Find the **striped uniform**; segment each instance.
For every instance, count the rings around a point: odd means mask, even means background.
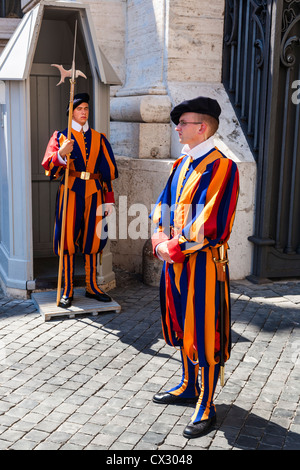
[[[105,136],[89,128],[84,134],[73,129],[71,137],[74,141],[74,146],[70,158],[70,174],[74,171],[80,172],[101,173],[101,179],[93,179],[85,180],[69,174],[64,253],[64,267],[65,281],[70,280],[65,286],[64,295],[70,297],[73,293],[73,255],[79,250],[84,253],[87,277],[87,286],[90,286],[90,280],[95,278],[96,264],[96,254],[102,251],[107,241],[107,228],[104,219],[103,203],[114,203],[114,195],[111,181],[118,177],[117,167],[111,146]],[[48,144],[42,164],[51,180],[62,177],[57,196],[53,245],[55,255],[60,255],[60,244],[64,190],[65,168],[59,164],[58,151],[67,136],[67,129],[61,132],[55,131]],[[95,291],[100,292],[92,283],[91,293]]]
[[[188,390],[194,389],[194,378],[191,370],[192,364],[196,367],[200,366],[202,370],[202,388],[198,405],[202,409],[193,416],[194,422],[204,419],[214,413],[213,395],[219,372],[220,338],[219,331],[219,288],[214,257],[218,258],[218,247],[225,243],[226,249],[234,219],[239,189],[239,177],[236,164],[215,148],[203,156],[194,160],[187,155],[183,155],[174,163],[170,176],[164,189],[160,195],[150,217],[156,225],[152,239],[153,249],[155,255],[157,245],[163,241],[168,240],[168,250],[174,264],[164,263],[161,276],[160,293],[163,332],[166,342],[170,345],[181,348],[181,353],[187,357],[183,363],[183,378],[179,388],[171,392],[180,395],[189,381],[187,377],[191,375],[193,384]],[[227,266],[225,293],[226,301],[225,324],[226,339],[225,348],[225,361],[229,358],[231,346],[230,318],[229,274]],[[196,396],[193,391],[190,396]]]

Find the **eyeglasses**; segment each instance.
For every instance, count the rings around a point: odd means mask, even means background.
[[[186,126],[188,124],[202,124],[202,122],[193,122],[179,121],[178,124],[179,125],[182,127]]]

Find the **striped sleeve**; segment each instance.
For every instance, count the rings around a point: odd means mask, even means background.
[[[108,140],[104,134],[101,134],[100,160],[100,171],[102,175],[104,185],[105,195],[105,203],[115,203],[112,181],[118,177],[118,171],[113,151],[111,146]]]
[[[206,171],[202,175],[193,197],[193,213],[188,222],[184,227],[181,233],[168,242],[168,248],[170,256],[174,262],[183,262],[186,255],[193,253],[209,246],[215,246],[228,240],[230,235],[234,219],[239,190],[239,176],[237,166],[232,160],[225,158],[219,158],[207,167]]]
[[[50,177],[51,180],[56,179],[61,175],[64,170],[64,166],[59,162],[58,157],[58,152],[60,147],[65,139],[65,137],[61,132],[55,131],[50,139],[48,144],[46,150],[42,163],[42,165],[45,170],[45,174]]]
[[[108,183],[118,177],[118,172],[116,163],[113,151],[111,146],[108,140],[104,134],[102,134],[100,151],[101,157],[101,168],[100,170],[102,174],[103,180]]]
[[[170,219],[172,207],[171,200],[171,186],[174,174],[174,172],[183,159],[183,156],[174,162],[168,180],[164,189],[159,196],[153,209],[149,217],[155,225],[154,231],[151,238],[153,251],[154,256],[156,256],[156,247],[162,242],[166,241],[170,239]]]

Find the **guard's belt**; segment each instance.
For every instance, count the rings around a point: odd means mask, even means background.
[[[69,170],[69,175],[72,176],[85,180],[89,180],[92,179],[101,181],[101,174],[99,173],[95,173],[85,172],[87,171],[80,172],[73,170]]]

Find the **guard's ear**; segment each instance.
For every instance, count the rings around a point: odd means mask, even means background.
[[[208,129],[208,125],[204,122],[202,122],[199,126],[198,130],[198,134],[202,135],[207,133]]]

